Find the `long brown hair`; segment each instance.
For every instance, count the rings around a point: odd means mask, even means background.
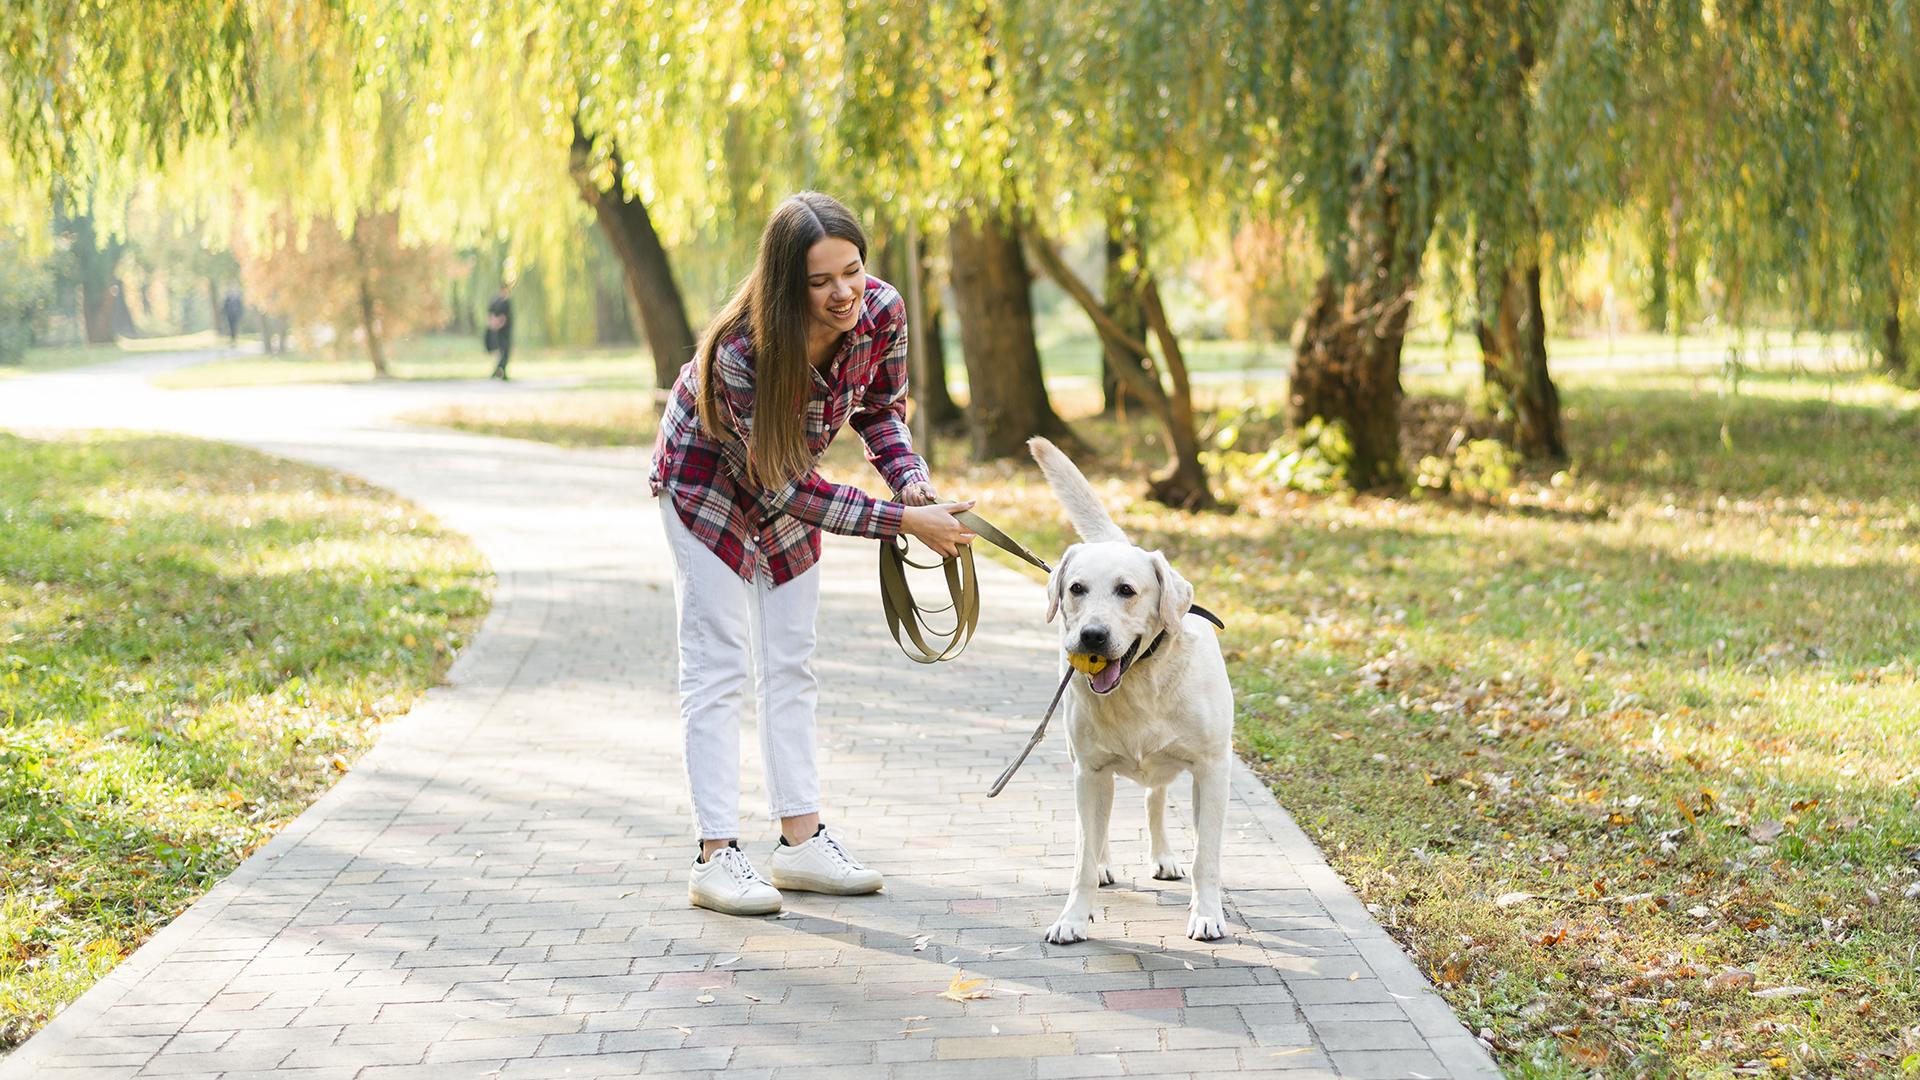
[[[760,238],[754,268],[708,325],[695,354],[699,376],[698,415],[708,436],[721,440],[737,433],[727,420],[714,360],[720,341],[744,329],[751,341],[756,399],[748,449],[749,479],[763,487],[778,488],[805,474],[813,466],[813,456],[805,441],[805,404],[810,387],[807,352],[809,310],[807,252],[825,236],[852,242],[864,263],[868,248],[866,235],[850,210],[829,195],[807,191],[790,196],[774,210]]]

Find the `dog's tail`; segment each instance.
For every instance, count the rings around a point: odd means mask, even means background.
[[[1063,505],[1079,537],[1085,542],[1126,541],[1126,536],[1103,508],[1095,491],[1072,461],[1050,441],[1041,436],[1029,439],[1028,446],[1057,499]]]

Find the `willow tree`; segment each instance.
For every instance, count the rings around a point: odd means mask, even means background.
[[[967,421],[976,458],[1019,456],[1032,435],[1073,438],[1047,393],[1034,334],[1030,295],[1032,279],[1019,232],[1033,188],[1029,165],[1009,117],[1017,88],[1005,61],[1010,23],[1005,5],[989,0],[946,0],[926,4],[903,0],[851,0],[838,12],[838,33],[821,34],[822,48],[797,76],[820,87],[824,170],[898,219],[913,219],[926,234],[944,231],[968,385]]]
[[[1221,46],[1227,28],[1211,4],[1094,0],[1069,12],[1052,5],[1012,5],[1009,67],[1017,78],[1015,119],[1036,180],[1035,216],[1025,232],[1038,262],[1085,312],[1098,333],[1110,372],[1147,408],[1165,431],[1170,465],[1149,486],[1149,497],[1180,507],[1213,506],[1214,500],[1201,459],[1185,356],[1160,296],[1160,271],[1184,268],[1168,261],[1191,249],[1190,237],[1224,223],[1235,200],[1225,188],[1216,144],[1227,117]],[[1100,295],[1069,267],[1051,238],[1067,230],[1098,230],[1108,241],[1108,273]]]
[[[1728,322],[1758,310],[1785,313],[1802,326],[1855,326],[1895,376],[1920,382],[1902,333],[1902,317],[1920,271],[1920,221],[1910,196],[1920,176],[1920,49],[1911,7],[1859,0],[1812,5],[1773,0],[1734,5],[1707,5],[1679,0],[1572,0],[1577,25],[1562,30],[1555,65],[1569,101],[1583,94],[1593,109],[1548,112],[1537,161],[1557,166],[1549,176],[1570,176],[1568,206],[1605,203],[1647,235],[1655,288],[1648,304],[1663,323],[1696,278],[1713,281]]]

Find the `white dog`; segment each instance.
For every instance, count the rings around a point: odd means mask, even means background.
[[[1193,775],[1193,809],[1198,845],[1194,860],[1188,937],[1210,941],[1226,935],[1220,880],[1222,832],[1231,773],[1232,691],[1214,627],[1190,611],[1193,589],[1161,555],[1132,545],[1100,504],[1097,495],[1074,464],[1049,441],[1035,437],[1028,446],[1082,541],[1068,548],[1050,577],[1048,622],[1062,613],[1063,676],[1071,653],[1106,659],[1104,668],[1074,679],[1065,704],[1079,825],[1076,874],[1065,907],[1044,937],[1056,945],[1086,940],[1090,930],[1092,899],[1098,887],[1114,882],[1109,862],[1109,824],[1116,774],[1146,786],[1153,878],[1174,881],[1182,876],[1164,829],[1167,787],[1186,771]]]

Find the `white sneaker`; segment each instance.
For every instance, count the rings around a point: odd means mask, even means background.
[[[878,872],[865,867],[848,853],[842,844],[821,826],[811,838],[798,845],[781,844],[776,847],[770,861],[772,881],[779,888],[837,895],[858,895],[874,892],[882,887],[882,877]]]
[[[703,863],[697,862],[693,865],[689,883],[689,901],[694,906],[734,915],[758,915],[779,912],[783,899],[775,887],[757,872],[744,852],[732,845],[717,850]]]

